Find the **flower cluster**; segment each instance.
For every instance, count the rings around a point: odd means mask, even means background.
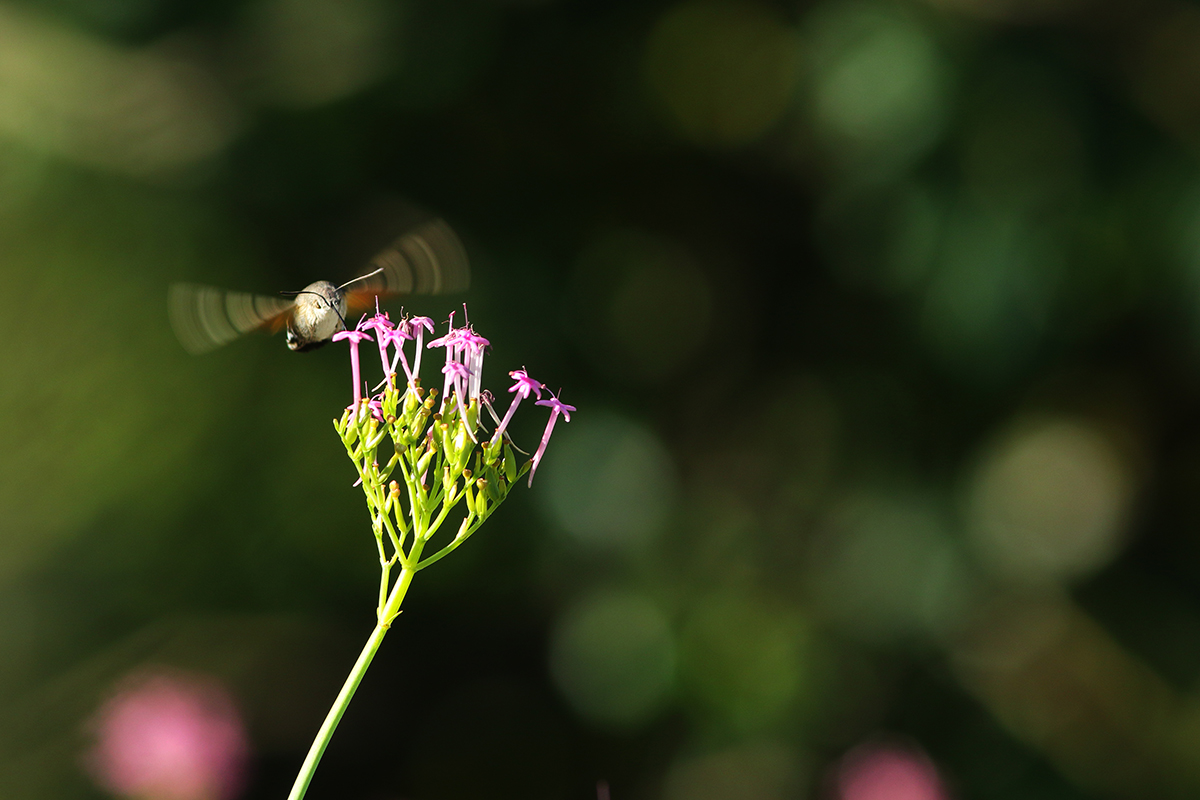
[[[455,328],[451,314],[448,333],[425,344],[425,333],[435,333],[432,319],[408,315],[396,323],[379,311],[350,330],[338,332],[332,339],[350,343],[354,401],[334,424],[357,470],[371,516],[383,572],[380,589],[379,622],[386,626],[394,615],[388,602],[390,569],[398,563],[407,575],[438,561],[468,538],[506,497],[512,486],[528,471],[530,485],[560,414],[569,422],[573,409],[522,370],[510,371],[512,400],[502,419],[495,411],[491,394],[482,388],[482,366],[489,343],[468,324]],[[516,449],[507,431],[516,409],[533,395],[536,405],[550,408],[550,417],[534,457],[518,465]],[[384,376],[373,395],[365,391],[358,347],[363,341],[375,342]],[[441,389],[421,387],[420,373],[423,350],[442,347],[445,356]],[[427,543],[460,502],[466,509],[454,538],[432,554],[422,557]],[[490,436],[485,436],[481,416],[485,409],[495,424]],[[378,447],[389,439],[392,453],[381,458]],[[405,349],[408,342],[414,343],[411,359]]]

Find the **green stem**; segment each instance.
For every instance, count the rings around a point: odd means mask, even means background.
[[[427,567],[438,561],[456,549],[471,536],[485,520],[485,518],[476,518],[475,522],[468,527],[465,520],[459,534],[456,535],[455,539],[433,555],[415,565],[414,569],[418,571]]]
[[[312,744],[289,795],[287,800],[300,800],[304,797],[319,762],[337,726],[389,628],[389,622],[398,613],[415,571],[404,567],[392,590],[377,624],[363,649],[316,736]]]

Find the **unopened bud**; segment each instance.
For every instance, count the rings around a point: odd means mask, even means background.
[[[392,480],[389,484],[389,490],[392,496],[394,497],[399,495],[400,489],[398,482],[396,480]]]
[[[503,461],[505,474],[510,482],[515,482],[516,478],[516,459],[510,446],[506,443],[504,446],[504,456]]]

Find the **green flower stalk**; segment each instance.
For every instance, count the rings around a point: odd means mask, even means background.
[[[450,554],[474,534],[504,500],[519,479],[536,468],[559,413],[569,421],[572,407],[553,400],[550,419],[535,458],[520,463],[506,429],[520,401],[535,393],[539,399],[544,387],[521,370],[511,371],[513,399],[502,421],[492,407],[490,394],[481,388],[483,356],[489,342],[468,326],[454,328],[452,315],[448,334],[427,345],[446,349],[443,390],[422,388],[419,375],[424,330],[433,331],[432,321],[423,317],[406,318],[394,324],[382,313],[360,322],[355,331],[342,331],[332,337],[350,344],[354,401],[333,424],[357,472],[371,521],[381,569],[375,627],[313,743],[288,798],[303,798],[326,746],[385,635],[398,613],[414,575]],[[381,394],[364,398],[358,344],[373,338],[366,331],[373,330],[384,375]],[[486,409],[497,427],[486,437],[480,414]],[[411,370],[403,349],[407,341],[416,341]],[[397,362],[403,366],[403,375],[395,374]]]

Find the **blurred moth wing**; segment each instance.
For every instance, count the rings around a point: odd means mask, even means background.
[[[370,261],[365,270],[366,277],[345,286],[349,312],[374,308],[374,299],[408,294],[435,295],[466,291],[471,283],[468,258],[460,239],[445,221],[436,218],[402,235]]]
[[[435,295],[463,291],[470,286],[469,260],[460,239],[445,221],[436,218],[403,234],[370,261],[362,276],[336,288],[322,280],[308,286],[293,299],[225,290],[214,287],[187,283],[172,284],[168,293],[168,311],[172,326],[183,348],[193,354],[205,354],[251,331],[277,332],[287,327],[289,349],[304,350],[319,346],[344,327],[343,313],[359,312],[374,307],[376,297],[383,298],[413,294]],[[321,284],[320,299],[314,291]],[[300,310],[304,319],[294,319]]]
[[[168,312],[173,329],[185,350],[194,355],[203,354],[226,344],[248,332],[264,329],[275,332],[285,327],[295,302],[284,298],[230,291],[209,286],[186,283],[175,283],[168,290]]]

